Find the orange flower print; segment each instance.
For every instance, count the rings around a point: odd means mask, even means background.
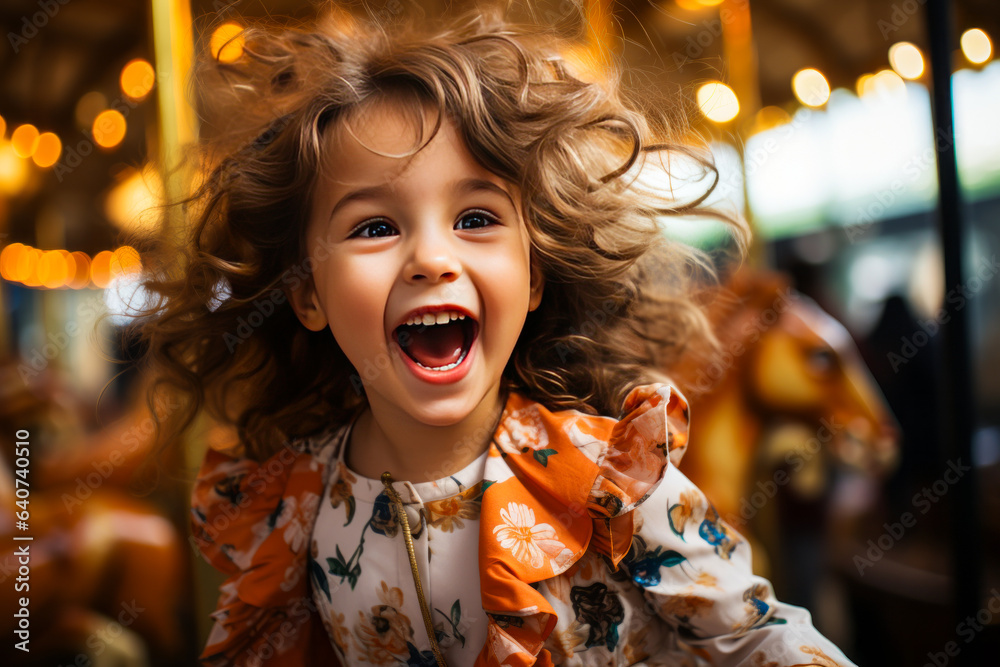
[[[474,520],[479,518],[481,510],[481,496],[482,482],[449,498],[428,502],[424,505],[429,526],[438,528],[444,532],[452,532],[456,529],[464,528],[463,520]]]
[[[691,517],[695,509],[700,509],[699,495],[695,492],[691,490],[686,490],[681,493],[678,503],[671,505],[668,510],[668,518],[671,529],[675,534],[683,540],[684,538],[683,532],[688,521]]]
[[[357,478],[348,470],[342,461],[338,462],[337,481],[332,485],[329,496],[332,508],[338,508],[342,502],[346,503],[347,517],[344,526],[350,524],[355,512],[356,504],[353,495],[353,489],[352,485],[357,482]]]
[[[359,611],[359,620],[355,625],[355,633],[367,661],[377,665],[399,663],[398,657],[408,655],[407,643],[412,641],[414,633],[409,618],[398,611],[403,603],[403,592],[397,587],[389,588],[383,580],[378,595],[381,604],[372,607],[369,614]]]
[[[348,645],[351,639],[350,630],[344,625],[345,616],[332,610],[327,622],[328,634],[332,637],[335,643],[342,653],[346,653],[348,649]]]
[[[493,531],[502,548],[509,550],[517,560],[536,569],[542,567],[547,557],[552,560],[551,564],[554,570],[565,564],[572,555],[563,543],[555,539],[556,533],[550,524],[535,524],[534,511],[526,505],[511,501],[507,507],[500,510],[502,525],[496,526]]]

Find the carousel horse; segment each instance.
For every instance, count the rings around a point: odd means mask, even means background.
[[[680,469],[703,490],[720,517],[750,539],[754,549],[754,570],[773,579],[776,588],[782,588],[782,577],[796,566],[784,548],[800,529],[807,532],[821,528],[834,469],[846,467],[869,479],[879,479],[894,466],[898,455],[896,422],[846,329],[810,299],[794,291],[787,279],[777,274],[744,269],[735,273],[717,293],[707,311],[722,352],[712,356],[688,354],[669,373],[690,401],[692,416],[689,448]]]
[[[0,600],[5,610],[19,610],[19,597],[29,599],[30,654],[14,649],[19,620],[9,613],[1,626],[9,640],[0,655],[16,664],[71,664],[144,666],[174,664],[187,658],[181,619],[185,611],[185,548],[179,532],[157,507],[126,490],[127,474],[147,452],[143,446],[149,415],[138,409],[106,428],[87,434],[79,415],[79,403],[51,372],[26,384],[17,374],[14,363],[0,364],[0,424],[10,439],[27,430],[29,444],[0,452],[0,530],[6,546],[0,550]],[[30,495],[24,498],[14,472],[27,458]],[[30,571],[21,588],[15,588],[25,546],[29,549]],[[17,535],[31,535],[32,541],[13,541]],[[14,521],[27,518],[27,531]]]

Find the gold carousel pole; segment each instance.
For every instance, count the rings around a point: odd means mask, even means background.
[[[743,172],[743,194],[746,205],[746,218],[753,234],[753,240],[749,250],[748,263],[751,267],[760,267],[767,262],[764,253],[765,246],[758,235],[758,230],[749,207],[745,162],[745,142],[749,138],[754,119],[760,108],[759,79],[756,52],[753,42],[749,0],[724,0],[720,6],[720,22],[722,27],[723,49],[726,66],[730,74],[729,83],[739,101],[740,111],[734,125],[737,135],[736,148],[739,155],[740,167]]]
[[[159,167],[163,182],[165,204],[173,204],[185,198],[193,171],[190,164],[184,160],[183,150],[197,139],[198,128],[195,113],[185,95],[193,54],[193,30],[190,0],[152,0],[152,22],[157,84]],[[197,651],[207,633],[208,612],[214,607],[214,599],[208,600],[202,591],[212,590],[215,584],[207,565],[196,558],[192,558],[192,612],[198,620],[198,636],[189,638],[191,649]],[[181,447],[170,447],[170,468],[181,463],[186,470],[196,466],[204,451],[203,420],[199,418],[183,440]],[[174,521],[183,534],[187,534],[187,507],[190,488],[174,485],[168,489],[174,509]],[[174,239],[182,235],[185,222],[180,206],[168,205],[159,233]]]

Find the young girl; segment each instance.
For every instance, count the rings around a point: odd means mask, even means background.
[[[488,11],[433,30],[399,29],[390,34],[358,22],[332,22],[311,32],[246,31],[243,59],[208,71],[225,95],[206,98],[206,117],[225,117],[225,128],[207,126],[209,176],[185,210],[195,219],[181,266],[174,255],[154,267],[147,286],[163,297],[144,330],[162,386],[178,388],[193,399],[168,417],[167,438],[184,429],[201,407],[238,432],[238,446],[209,450],[195,486],[192,509],[195,542],[211,563],[228,574],[202,660],[205,664],[272,665],[850,665],[842,653],[812,627],[808,611],[776,602],[769,583],[751,574],[749,548],[676,467],[687,445],[688,404],[670,384],[650,382],[689,341],[711,337],[686,284],[702,260],[692,249],[664,241],[658,219],[699,209],[642,189],[634,177],[642,155],[681,148],[652,142],[667,136],[622,98],[614,81],[590,82],[561,58],[556,36],[520,30]]]

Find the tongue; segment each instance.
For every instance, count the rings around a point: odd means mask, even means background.
[[[410,343],[405,349],[409,356],[422,365],[429,368],[436,368],[457,362],[461,356],[465,341],[464,327],[456,321],[448,324],[419,327],[414,327],[409,330]]]

